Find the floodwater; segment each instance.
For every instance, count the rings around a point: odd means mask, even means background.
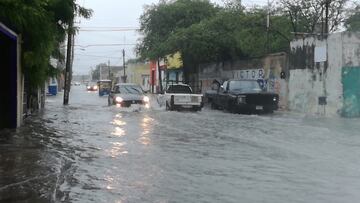
[[[100,98],[95,92],[86,92],[84,87],[73,87],[69,106],[62,106],[62,95],[47,98],[46,110],[39,115],[27,119],[25,126],[15,131],[0,131],[0,202],[77,202],[112,203],[153,202],[157,203],[212,202],[226,203],[249,202],[272,202],[277,203],[300,202],[335,202],[348,203],[358,202],[360,198],[360,119],[333,119],[310,117],[297,114],[278,112],[272,115],[242,115],[226,113],[205,108],[202,112],[167,112],[153,100],[152,108],[148,110],[124,109],[108,107],[106,97]]]

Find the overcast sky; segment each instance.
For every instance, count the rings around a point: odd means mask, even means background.
[[[139,18],[143,11],[144,6],[158,2],[158,0],[77,0],[77,3],[87,8],[91,8],[94,12],[92,18],[88,20],[81,19],[77,20],[77,26],[84,30],[78,33],[75,38],[75,53],[73,69],[74,74],[88,74],[90,70],[100,63],[108,63],[109,60],[111,65],[122,65],[122,49],[125,49],[126,53],[126,59],[135,58],[134,48],[140,35],[135,31],[106,31],[104,32],[92,31],[101,29],[110,30],[118,30],[125,27],[131,28],[135,28],[139,27]],[[257,0],[253,1],[249,0],[243,0],[243,4],[246,6],[251,6],[255,4],[260,5],[265,5],[268,0]],[[221,5],[222,0],[212,0],[212,2]],[[114,46],[98,46],[101,45],[107,45],[111,44]]]

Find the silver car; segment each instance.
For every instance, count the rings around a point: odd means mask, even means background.
[[[138,104],[143,105],[148,108],[150,100],[149,97],[144,94],[144,92],[140,86],[136,84],[126,83],[119,83],[114,86],[108,98],[108,105],[117,105],[123,107],[129,107],[133,104]]]

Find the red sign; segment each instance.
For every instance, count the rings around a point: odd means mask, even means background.
[[[150,85],[154,86],[155,84],[156,86],[156,69],[157,65],[156,61],[151,61],[150,64]]]
[[[151,71],[155,71],[156,69],[156,65],[157,67],[156,61],[151,61],[150,63],[150,67]]]

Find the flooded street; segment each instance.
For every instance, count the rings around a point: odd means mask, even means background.
[[[69,106],[62,106],[62,94],[55,97],[48,97],[45,111],[37,117],[28,118],[25,126],[15,131],[0,131],[0,202],[95,202],[117,203],[138,202],[222,202],[267,202],[282,203],[293,202],[357,202],[360,198],[360,130],[359,119],[331,119],[308,117],[291,113],[276,113],[272,115],[245,115],[231,114],[206,108],[199,113],[185,112],[167,112],[153,100],[151,109],[138,111],[107,106],[107,98],[98,96],[96,92],[87,92],[83,86],[73,87]]]

